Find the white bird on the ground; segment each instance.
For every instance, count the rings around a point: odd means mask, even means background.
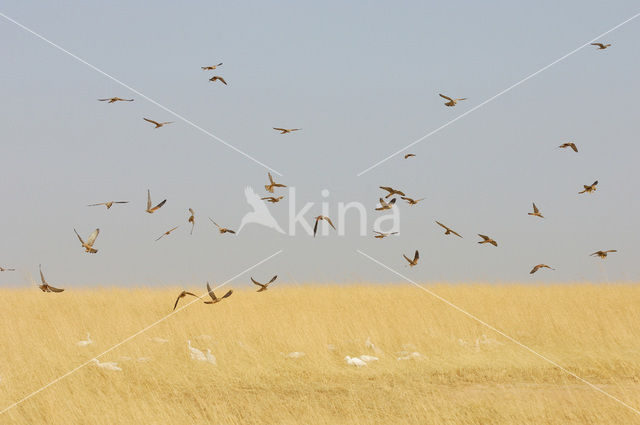
[[[358,367],[366,366],[367,364],[366,362],[357,357],[351,358],[353,357],[347,356],[344,358],[348,365],[352,365]]]
[[[361,355],[359,358],[365,362],[378,361],[379,359],[378,357],[367,355]]]
[[[404,352],[403,355],[397,358],[398,361],[407,360],[417,359],[423,357],[419,352],[414,352],[408,353]]]
[[[188,347],[192,359],[202,361],[207,361],[207,359],[204,353],[200,350],[191,346],[191,342],[192,341],[188,340]]]
[[[293,359],[295,359],[303,357],[306,355],[304,352],[299,352],[295,351],[285,355],[285,357]]]
[[[205,353],[206,358],[205,360],[209,363],[215,365],[217,365],[217,361],[215,356],[211,353],[210,349],[207,349],[206,355]]]
[[[76,345],[81,346],[86,346],[92,344],[93,342],[90,337],[90,333],[87,332],[87,338],[86,340],[82,340],[77,342]]]
[[[118,367],[116,362],[99,362],[96,358],[92,359],[98,367],[108,370],[117,371],[121,371],[123,370],[119,367]]]

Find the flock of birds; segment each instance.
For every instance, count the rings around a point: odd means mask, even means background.
[[[379,198],[379,204],[374,210],[379,211],[389,210],[395,207],[397,196],[411,206],[416,205],[426,198],[415,199],[406,195],[403,191],[386,186],[379,186],[387,195]],[[180,299],[190,296],[201,299],[205,296],[204,304],[215,304],[233,295],[233,289],[228,290],[222,297],[216,296],[208,281],[206,287],[206,294],[200,296],[185,290],[181,291],[174,302],[173,310],[177,309]],[[99,250],[93,247],[101,231],[96,229],[84,240],[77,230],[73,229],[85,253],[97,254]],[[216,364],[216,360],[209,349],[206,353],[191,346],[191,341],[188,341],[188,348],[193,359]],[[359,357],[344,357],[347,364],[360,367],[379,359],[374,356],[363,355]],[[41,265],[39,265],[41,283],[38,287],[44,292],[60,293],[65,290],[49,285],[45,279]],[[146,213],[153,214],[164,206],[167,200],[165,199],[153,206],[150,189],[147,193]],[[268,183],[263,186],[269,194],[274,194],[275,188],[286,188],[286,185],[276,182],[272,175],[268,173]],[[335,230],[335,226],[329,217],[322,215],[316,216],[313,232],[315,238],[320,222],[325,221]],[[277,274],[265,283],[261,283],[250,277],[251,282],[259,288],[256,292],[264,292],[277,278]],[[468,98],[455,98],[442,94],[438,95],[447,101],[443,104],[452,108]],[[97,366],[109,370],[123,370],[114,362],[103,362],[93,359]],[[417,249],[412,258],[404,254],[401,255],[407,262],[409,267],[417,266],[420,258],[419,252]],[[117,204],[126,204],[130,201],[107,201],[91,204],[87,206],[104,206],[108,210]],[[143,120],[153,125],[157,129],[173,123],[173,121],[157,121],[143,116]],[[444,235],[454,235],[462,239],[463,236],[443,223],[436,221],[437,225],[444,229]],[[487,235],[477,234],[481,239],[477,244],[488,244],[498,247],[497,241]],[[209,219],[221,234],[236,234],[234,230],[221,226],[209,217]],[[579,194],[592,193],[597,190],[598,180],[589,185],[583,185],[583,189]],[[112,104],[119,102],[131,102],[135,100],[116,97],[97,99]],[[614,249],[596,251],[590,255],[604,259],[611,253],[618,252]],[[187,208],[190,214],[187,221],[191,226],[190,234],[192,234],[195,226],[195,211],[191,208]],[[259,199],[274,204],[279,202],[285,197],[268,195]],[[303,129],[293,128],[272,127],[281,134],[289,134]],[[545,219],[534,202],[529,216]],[[561,149],[571,148],[577,154],[579,149],[574,142],[567,142],[560,145]],[[398,233],[394,232],[387,233],[374,231],[376,239],[382,239]],[[545,264],[536,264],[529,273],[533,274],[542,268],[556,270]],[[179,224],[163,233],[154,241],[158,241],[178,229]],[[214,75],[208,80],[214,82],[218,81],[227,86],[226,80],[218,75]],[[202,70],[209,71],[217,70],[223,63],[201,67]],[[590,43],[600,50],[607,49],[612,44]],[[87,340],[77,342],[80,347],[93,343],[88,333]],[[0,272],[16,271],[14,268],[0,267]],[[404,154],[404,159],[415,157],[413,153]],[[406,358],[416,357],[416,353],[407,353]]]

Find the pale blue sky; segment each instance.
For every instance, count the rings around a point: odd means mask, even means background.
[[[206,216],[234,229],[249,209],[244,200],[244,186],[261,189],[266,182],[266,170],[0,17],[2,68],[0,191],[2,195],[0,265],[14,266],[22,272],[0,274],[0,284],[27,284],[22,270],[36,276],[39,262],[53,285],[165,285],[223,281],[282,248],[285,252],[250,273],[259,279],[278,273],[285,282],[399,281],[354,251],[358,248],[418,281],[507,281],[638,280],[640,198],[637,193],[640,123],[636,101],[640,94],[640,17],[603,38],[614,46],[603,52],[588,47],[412,148],[417,157],[406,161],[398,156],[359,178],[355,174],[640,11],[634,1],[503,2],[408,2],[400,6],[387,2],[277,2],[273,3],[185,2],[111,2],[63,1],[49,4],[6,0],[0,11],[284,174],[279,180],[297,188],[298,203],[323,201],[321,190],[327,187],[334,212],[338,201],[362,201],[373,209],[382,185],[396,186],[425,201],[416,207],[401,206],[401,237],[382,240],[357,236],[357,222],[347,237],[283,236],[255,226],[234,237],[216,233]],[[72,228],[86,235],[99,226],[98,255],[83,254]],[[200,66],[225,62],[218,72],[230,85],[211,84]],[[154,215],[144,213],[147,187],[155,200],[168,199],[167,205]],[[463,234],[463,240],[444,237],[434,222],[437,218]],[[123,207],[87,208],[85,204],[112,199],[133,201]],[[400,255],[421,250],[421,265],[409,270]],[[439,92],[470,99],[454,108],[445,108]],[[491,234],[501,245],[497,248],[477,245],[475,233]],[[137,98],[133,103],[108,105],[95,99],[114,96]],[[529,277],[528,270],[541,261],[559,269]],[[603,263],[587,255],[599,249],[619,249]],[[156,131],[142,120],[143,116],[176,123]],[[188,236],[188,207],[195,208],[198,220],[194,236]],[[601,182],[595,195],[577,195],[578,190],[597,179]],[[302,127],[304,131],[280,137],[271,126]],[[545,221],[527,216],[533,200],[543,210]],[[287,204],[269,206],[284,227]],[[568,139],[578,143],[580,154],[555,148]],[[179,231],[155,244],[154,239],[164,231],[181,223]],[[319,204],[308,216],[321,213]]]

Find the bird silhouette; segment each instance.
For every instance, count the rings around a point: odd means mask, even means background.
[[[272,277],[270,281],[265,284],[260,283],[253,279],[253,277],[250,278],[252,282],[261,288],[256,291],[259,292],[266,291],[269,285],[274,282],[277,278],[277,275],[276,275]]]
[[[281,228],[267,207],[267,206],[258,194],[251,187],[247,186],[244,191],[246,200],[253,210],[247,213],[242,217],[240,225],[238,229],[238,234],[243,229],[245,225],[255,223],[273,229],[282,234],[286,233]]]
[[[544,217],[540,212],[535,203],[532,204],[533,208],[533,212],[529,212],[528,215],[533,216],[539,217],[540,218],[544,218]]]
[[[596,46],[598,46],[598,49],[596,50],[603,50],[611,46],[611,44],[606,44],[606,45],[602,43],[591,43],[591,45]]]
[[[232,289],[231,289],[221,297],[217,297],[214,293],[210,286],[210,285],[207,281],[206,286],[208,295],[211,297],[211,301],[204,301],[205,304],[213,304],[217,303],[226,298],[227,298],[232,295],[233,291]]]
[[[444,104],[449,107],[453,107],[454,106],[460,101],[467,100],[467,98],[459,98],[455,99],[442,94],[439,94],[439,96],[449,101],[444,103]]]
[[[478,234],[483,240],[484,241],[479,241],[478,244],[483,244],[488,243],[496,247],[498,246],[497,242],[491,238],[485,235],[479,234]]]
[[[93,246],[97,237],[99,233],[99,229],[95,229],[89,237],[85,243],[82,238],[74,228],[74,231],[80,241],[83,248],[85,248],[85,252],[90,253],[97,253],[98,251],[99,250],[93,248]]]
[[[565,149],[570,147],[573,151],[577,153],[578,151],[578,149],[574,142],[568,142],[566,143],[564,143],[557,147],[560,148]]]
[[[417,249],[414,254],[414,256],[413,260],[408,257],[404,254],[403,255],[403,256],[407,262],[408,261],[410,267],[416,266],[418,262],[419,258],[419,253]]]

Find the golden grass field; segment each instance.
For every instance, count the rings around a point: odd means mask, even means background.
[[[317,285],[289,286],[277,283],[264,293],[242,288],[218,305],[204,305],[199,301],[101,357],[100,361],[117,361],[123,371],[106,371],[91,363],[1,415],[1,424],[341,424],[640,424],[640,416],[415,287],[403,285]],[[640,285],[430,285],[430,289],[636,408],[640,406]],[[0,312],[0,410],[1,410],[169,313],[179,289],[128,289],[116,288],[69,290],[61,294],[45,294],[35,289],[2,289],[3,307]],[[364,345],[368,337],[379,349],[379,360],[361,368],[347,365],[343,357],[375,353]],[[218,366],[190,359],[187,338],[199,349],[210,349],[217,358]],[[423,357],[402,361],[396,360],[402,350],[421,353]],[[90,332],[95,344],[84,347],[75,345]],[[289,359],[283,355],[295,351],[307,353],[303,358]],[[168,343],[153,342],[154,337],[169,339]]]

